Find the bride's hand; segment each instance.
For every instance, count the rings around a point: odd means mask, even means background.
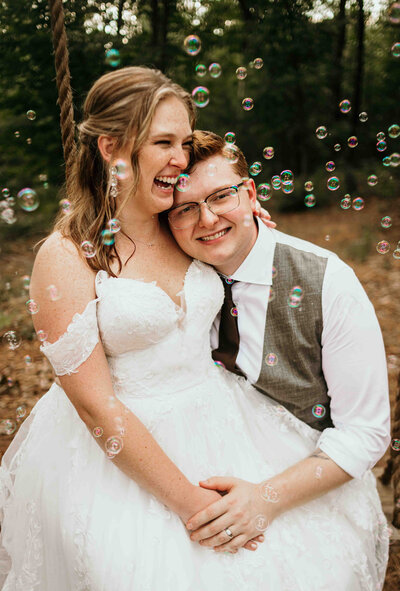
[[[190,504],[187,504],[179,513],[179,515],[186,527],[186,525],[190,518],[215,502],[221,500],[222,494],[214,490],[210,490],[197,486],[193,486],[193,493],[190,500]],[[251,551],[255,551],[257,548],[257,542],[261,543],[265,540],[263,534],[257,535],[253,538],[248,540],[242,547]],[[237,553],[236,549],[231,553]]]
[[[261,204],[257,200],[256,202],[255,211],[253,212],[255,216],[259,217],[262,222],[268,227],[275,228],[277,224],[275,222],[271,221],[271,217],[268,211],[262,208]]]

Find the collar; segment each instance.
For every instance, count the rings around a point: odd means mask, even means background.
[[[258,225],[258,235],[255,243],[252,249],[240,266],[230,277],[236,281],[254,284],[265,285],[272,285],[272,270],[274,254],[276,242],[276,238],[272,229],[266,226],[256,217]]]

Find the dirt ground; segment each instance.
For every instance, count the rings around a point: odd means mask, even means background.
[[[393,257],[393,252],[400,239],[400,201],[397,202],[397,212],[394,204],[371,198],[362,211],[342,210],[337,205],[325,210],[312,209],[298,213],[272,213],[279,230],[311,241],[335,252],[353,267],[374,305],[383,333],[387,354],[391,401],[394,402],[396,378],[400,370],[400,260]],[[34,257],[32,246],[43,236],[23,237],[1,244],[0,336],[9,330],[15,330],[22,339],[21,346],[11,351],[2,338],[0,342],[0,420],[10,419],[8,423],[0,423],[0,453],[4,452],[24,419],[37,401],[47,390],[53,379],[51,368],[39,350],[39,343],[34,333],[31,318],[26,308],[26,302],[29,298],[24,277],[30,275]],[[385,591],[400,589],[400,542],[394,541],[391,547],[391,559]],[[391,250],[386,254],[379,254],[376,249],[377,242],[388,240]],[[392,216],[393,225],[387,229],[381,228],[380,220],[385,215]],[[74,281],[71,277],[71,285],[65,286],[65,290],[71,289]],[[382,467],[387,456],[377,464]]]

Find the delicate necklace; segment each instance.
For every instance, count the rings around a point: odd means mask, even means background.
[[[160,225],[159,223],[157,231],[154,238],[152,242],[146,242],[139,240],[136,238],[129,235],[124,232],[122,233],[126,236],[131,240],[138,243],[151,248],[152,246],[153,248],[156,244],[156,239],[158,238],[160,231]]]

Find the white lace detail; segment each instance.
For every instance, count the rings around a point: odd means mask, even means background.
[[[77,372],[77,368],[88,359],[99,340],[99,333],[97,323],[96,306],[99,298],[89,301],[84,311],[80,314],[76,313],[73,317],[64,334],[60,336],[58,340],[53,343],[45,342],[40,348],[41,352],[47,357],[57,376],[70,375]]]

